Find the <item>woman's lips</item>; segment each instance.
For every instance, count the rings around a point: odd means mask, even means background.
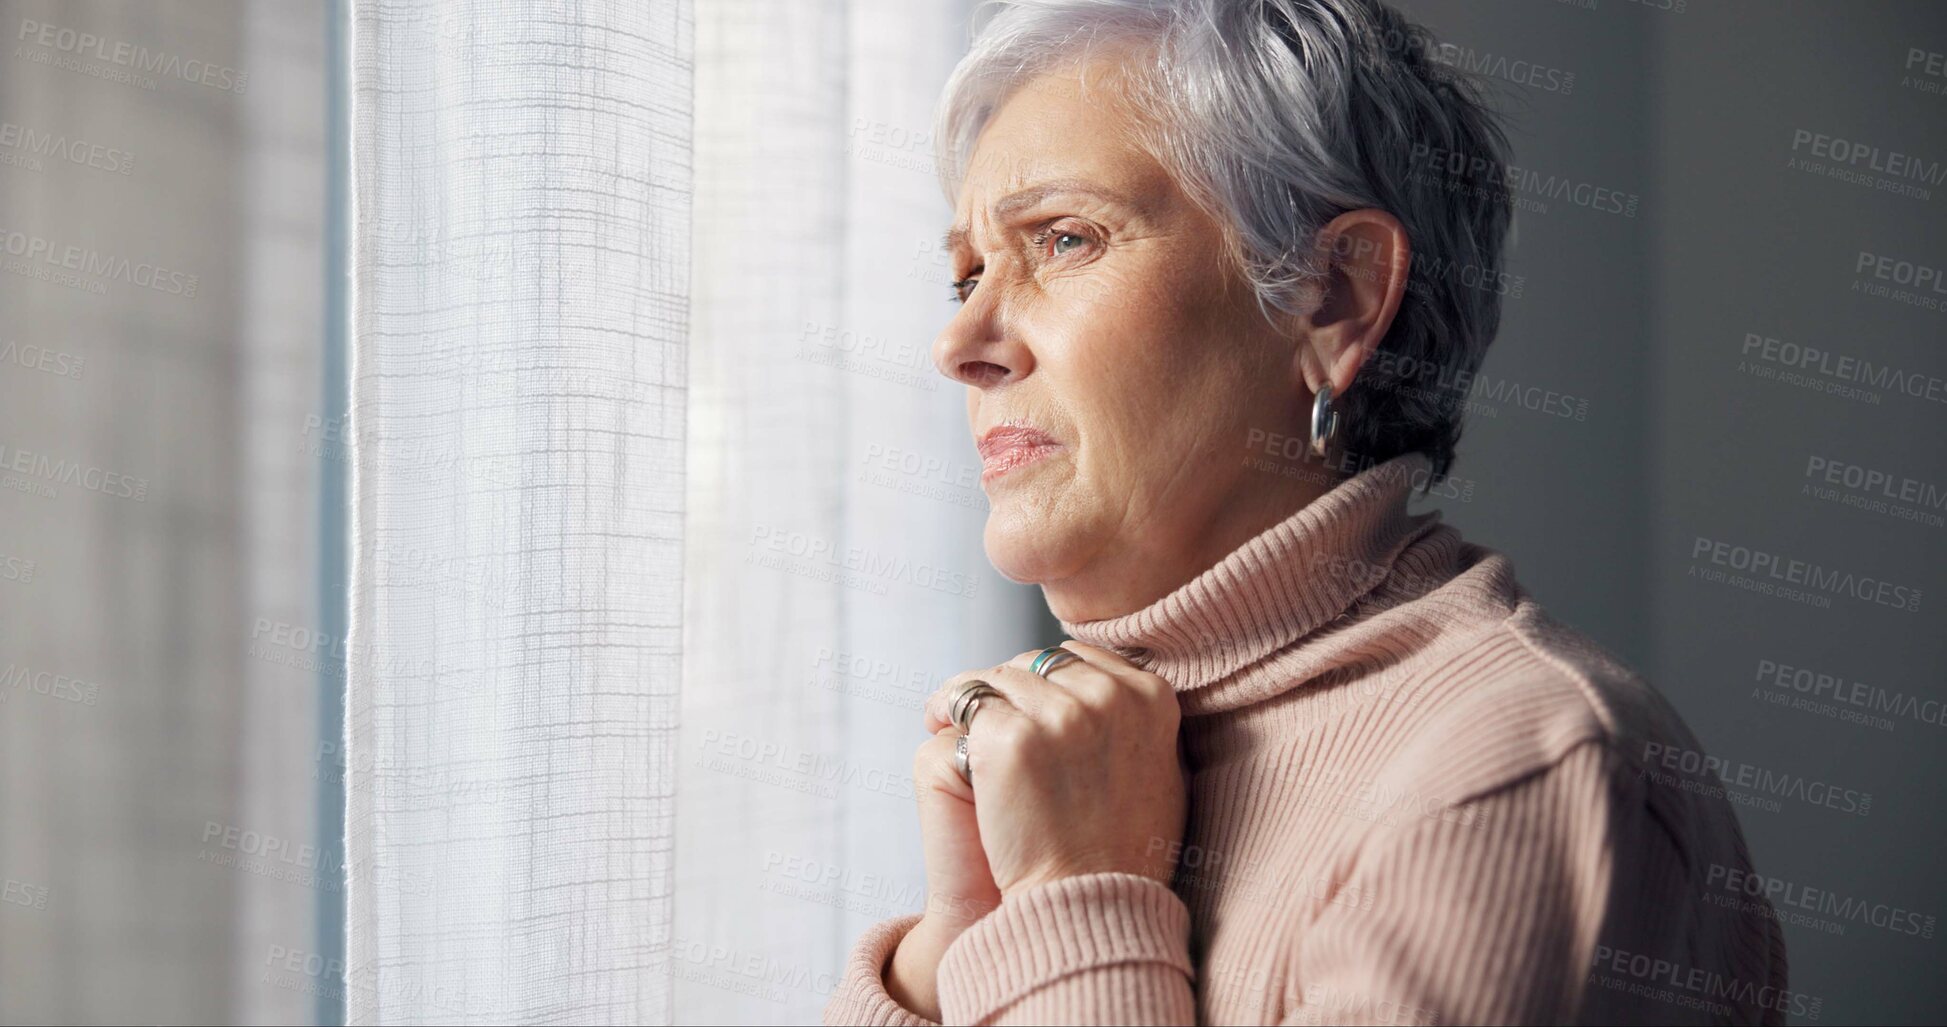
[[[1050,436],[1036,429],[1012,426],[1003,426],[992,429],[978,441],[978,447],[983,463],[982,484],[987,483],[1015,469],[1036,461],[1058,450],[1061,445]]]

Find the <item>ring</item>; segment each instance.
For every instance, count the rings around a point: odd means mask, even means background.
[[[957,737],[954,758],[955,768],[964,780],[971,786],[971,772],[969,760],[969,735],[962,734]]]
[[[964,734],[970,732],[973,719],[983,697],[1002,694],[989,683],[978,679],[971,679],[963,684],[954,695],[949,705],[949,720]]]
[[[1030,666],[1030,671],[1046,678],[1052,670],[1067,663],[1082,659],[1078,654],[1059,645],[1044,648],[1036,656]]]

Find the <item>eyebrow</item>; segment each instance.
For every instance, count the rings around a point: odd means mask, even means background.
[[[1114,203],[1127,205],[1127,201],[1117,194],[1103,189],[1085,180],[1072,178],[1049,181],[1017,191],[995,202],[990,209],[995,220],[1006,221],[1024,209],[1030,208],[1052,195],[1067,193],[1085,194]],[[942,249],[949,253],[967,241],[971,231],[966,226],[953,226],[942,237]]]

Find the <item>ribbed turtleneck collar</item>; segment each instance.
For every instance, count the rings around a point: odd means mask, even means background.
[[[1389,573],[1400,551],[1439,522],[1438,512],[1410,516],[1405,508],[1414,483],[1423,480],[1431,465],[1421,454],[1407,454],[1364,470],[1243,544],[1204,572],[1148,606],[1121,616],[1083,622],[1060,622],[1070,637],[1115,651],[1173,684],[1189,712],[1211,712],[1216,695],[1263,663],[1303,641],[1316,666],[1328,665],[1330,653],[1309,651],[1331,647],[1340,635],[1318,630],[1341,616]]]

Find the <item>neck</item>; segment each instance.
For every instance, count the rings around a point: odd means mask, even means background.
[[[1058,615],[1068,636],[1113,650],[1171,681],[1180,693],[1222,692],[1268,658],[1297,646],[1352,607],[1360,598],[1387,578],[1400,551],[1437,526],[1438,513],[1415,516],[1406,510],[1412,482],[1427,469],[1426,457],[1411,453],[1363,471],[1251,537],[1146,605],[1104,618],[1079,619]],[[1416,568],[1411,580],[1428,587],[1443,574],[1432,565]],[[1200,708],[1215,698],[1207,694],[1196,701]]]
[[[1344,478],[1317,464],[1292,465],[1293,474],[1267,477],[1261,487],[1250,488],[1219,504],[1209,520],[1193,528],[1172,527],[1165,537],[1147,537],[1117,547],[1113,556],[1094,560],[1077,573],[1040,583],[1050,611],[1063,622],[1086,622],[1121,616],[1148,607],[1214,566],[1246,543],[1314,502]]]

